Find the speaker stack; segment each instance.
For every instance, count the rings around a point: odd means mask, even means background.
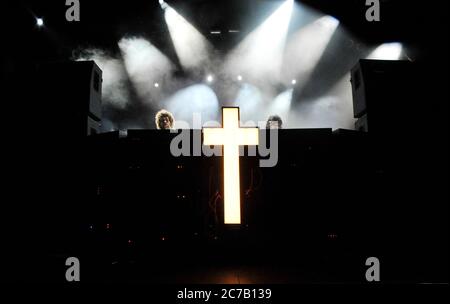
[[[358,119],[355,124],[355,129],[361,131],[384,135],[407,128],[414,114],[417,113],[418,99],[416,92],[417,86],[416,75],[413,63],[408,61],[376,60],[371,60],[361,59],[358,63],[351,71],[351,76],[354,117]]]
[[[37,86],[35,104],[36,111],[40,114],[40,125],[45,125],[45,134],[61,135],[65,138],[80,138],[100,132],[102,113],[102,71],[94,61],[66,61],[42,64],[38,66],[35,77]]]

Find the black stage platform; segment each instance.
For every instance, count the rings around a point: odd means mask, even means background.
[[[42,160],[28,159],[27,191],[18,191],[18,196],[30,199],[24,204],[29,212],[20,217],[13,241],[14,259],[18,261],[31,253],[44,261],[32,266],[17,262],[15,267],[18,280],[31,268],[44,274],[42,282],[64,282],[65,259],[70,256],[78,256],[83,266],[83,279],[88,282],[163,283],[264,283],[365,282],[366,258],[375,256],[381,261],[383,282],[440,282],[448,280],[448,232],[445,219],[448,210],[442,156],[435,153],[440,146],[438,138],[423,138],[420,145],[414,136],[403,132],[381,140],[364,132],[324,129],[279,129],[279,157],[277,167],[260,169],[257,157],[241,156],[242,225],[238,226],[223,225],[222,192],[222,157],[196,156],[173,157],[169,150],[170,141],[178,134],[159,130],[128,130],[127,134],[116,132],[94,135],[80,141],[59,140],[51,136],[46,138],[53,143],[51,153],[39,154],[39,145],[31,147]],[[191,135],[201,135],[200,130],[191,130]]]

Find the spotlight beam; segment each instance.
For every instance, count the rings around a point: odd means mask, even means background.
[[[287,45],[284,55],[284,60],[282,69],[283,81],[286,84],[290,82],[293,84],[299,83],[301,85],[307,83],[313,71],[321,59],[339,24],[339,21],[333,17],[329,16],[322,16],[313,22],[303,27],[295,33],[292,36]],[[290,80],[295,79],[295,81]]]
[[[400,43],[394,42],[396,43],[386,43],[379,46],[368,55],[367,59],[389,60],[398,60],[401,58],[402,52],[402,44]]]
[[[226,72],[231,75],[235,74],[236,72],[241,73],[254,79],[261,79],[263,75],[269,79],[274,78],[278,78],[282,61],[283,52],[285,45],[289,25],[292,13],[294,0],[287,0],[279,7],[257,28],[246,37],[230,54],[227,59],[225,64]]]
[[[208,66],[209,60],[209,53],[212,48],[207,41],[205,37],[173,8],[166,4],[167,6],[164,10],[164,15],[176,53],[183,68],[190,70],[195,69],[203,70]]]

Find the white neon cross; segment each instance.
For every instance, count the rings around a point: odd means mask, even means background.
[[[222,128],[203,128],[203,145],[223,145],[223,151],[224,188],[224,220],[225,224],[241,224],[240,186],[239,161],[239,145],[259,145],[259,137],[258,128],[240,128],[239,121],[239,108],[235,107],[222,107]]]

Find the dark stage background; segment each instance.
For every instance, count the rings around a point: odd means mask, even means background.
[[[355,10],[364,11],[364,1],[301,1],[322,12],[335,16],[354,35],[369,46],[400,40],[414,60],[406,62],[407,67],[393,67],[389,62],[369,64],[363,79],[368,86],[375,83],[376,90],[367,90],[369,131],[324,128],[296,128],[279,130],[279,164],[273,168],[259,168],[258,157],[241,157],[241,192],[244,222],[239,228],[223,226],[221,188],[222,159],[218,157],[172,157],[169,150],[170,140],[177,134],[145,128],[106,132],[86,136],[89,101],[81,105],[63,102],[85,97],[83,90],[88,72],[63,65],[80,45],[94,45],[113,49],[124,32],[152,27],[145,34],[159,46],[167,46],[167,32],[153,25],[162,23],[158,1],[139,1],[116,4],[105,1],[82,2],[82,22],[78,24],[64,22],[65,3],[37,1],[7,2],[3,17],[4,41],[2,46],[4,178],[2,195],[4,222],[3,251],[7,253],[6,263],[12,282],[27,282],[34,277],[32,284],[65,284],[65,259],[70,256],[80,257],[83,283],[232,283],[365,283],[365,260],[373,255],[381,261],[381,281],[387,283],[448,283],[448,59],[447,2],[381,1],[385,18],[380,24],[368,23]],[[171,5],[184,10],[199,29],[207,32],[212,21],[195,13],[197,8],[213,1],[170,1]],[[142,109],[136,105],[125,112],[102,108],[103,114],[120,121],[123,116],[127,121]],[[45,35],[37,30],[30,12],[47,18],[51,31]],[[214,26],[225,29],[233,19],[230,7]],[[224,53],[237,42],[231,39],[212,43]],[[142,17],[143,8],[153,16],[147,20]],[[174,49],[167,47],[168,57],[176,57]],[[218,9],[227,7],[228,1],[219,1]],[[245,19],[246,8],[234,18]],[[182,66],[177,65],[177,72],[184,77]]]

